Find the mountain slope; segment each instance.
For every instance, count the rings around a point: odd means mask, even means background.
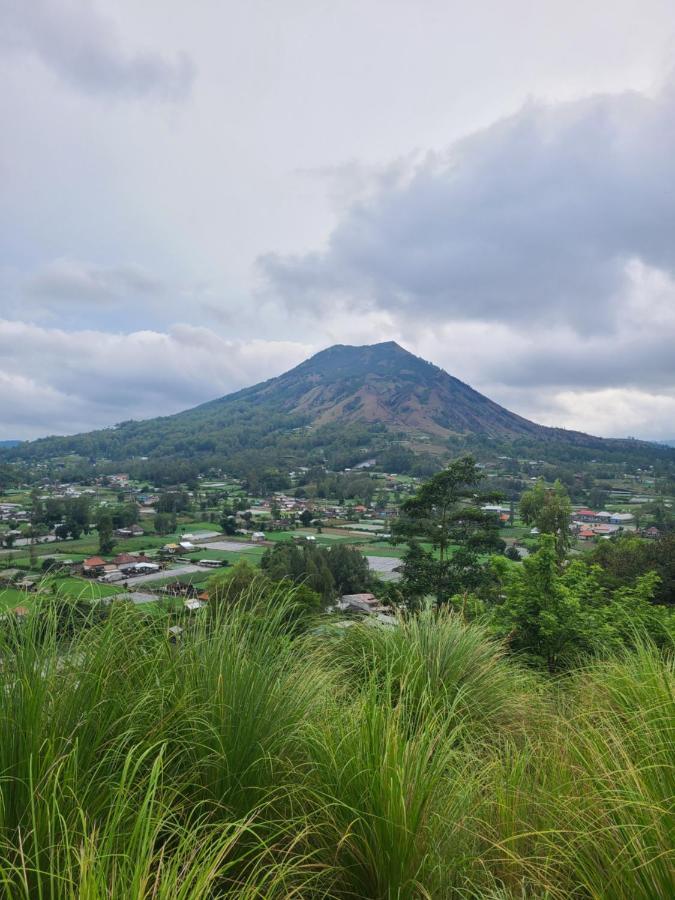
[[[368,450],[419,448],[421,443],[447,455],[450,441],[456,449],[459,442],[518,443],[521,449],[546,444],[575,450],[616,452],[649,445],[633,441],[608,441],[575,432],[541,426],[508,411],[439,368],[411,354],[392,341],[363,347],[337,345],[321,352],[283,375],[171,416],[122,423],[116,427],[68,437],[54,437],[26,443],[0,452],[3,459],[42,461],[73,454],[90,462],[121,461],[150,457],[153,463],[165,460],[167,477],[187,460],[199,471],[218,466],[233,472],[318,464],[336,467],[354,464]]]
[[[195,412],[241,403],[269,406],[276,411],[308,417],[315,427],[335,423],[378,423],[394,430],[412,430],[441,437],[451,434],[465,435],[478,433],[490,436],[541,435],[546,429],[508,411],[437,367],[413,355],[393,341],[361,347],[336,345],[317,354],[281,376],[196,408]]]

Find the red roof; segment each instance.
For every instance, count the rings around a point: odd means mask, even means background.
[[[137,561],[137,558],[132,555],[128,553],[121,553],[114,558],[114,562],[117,564],[132,563]]]
[[[596,514],[593,510],[587,509],[583,508],[585,509],[580,509],[576,511],[575,515],[584,515],[589,516],[587,515],[595,516]]]
[[[96,567],[105,566],[106,562],[101,557],[95,556],[84,561],[83,565],[87,567]]]

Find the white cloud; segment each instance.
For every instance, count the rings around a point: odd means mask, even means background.
[[[289,341],[253,341],[225,340],[207,329],[179,324],[169,332],[138,331],[127,334],[115,334],[92,330],[71,332],[0,319],[0,393],[3,398],[0,426],[3,438],[37,437],[49,433],[70,433],[110,425],[128,418],[145,418],[174,412],[225,394],[271,376],[302,361],[313,348]]]

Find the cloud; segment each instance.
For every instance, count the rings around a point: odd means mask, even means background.
[[[456,143],[446,153],[429,155],[392,179],[390,170],[362,201],[352,205],[341,217],[323,249],[297,256],[265,255],[258,260],[270,293],[282,297],[290,308],[323,311],[338,305],[357,310],[383,308],[414,321],[474,320],[568,327],[579,333],[602,333],[617,327],[635,263],[675,276],[675,112],[675,91],[669,86],[653,97],[635,93],[600,95],[564,104],[527,103],[518,113]]]
[[[46,265],[34,275],[29,278],[25,286],[26,293],[30,296],[45,301],[56,301],[98,303],[104,303],[141,296],[152,297],[162,292],[165,286],[161,280],[147,272],[143,267],[132,264],[107,267],[65,258],[60,258]]]
[[[8,320],[0,320],[0,393],[4,399],[0,438],[30,438],[52,433],[66,434],[107,426],[129,418],[145,418],[175,412],[270,377],[302,361],[314,348],[293,341],[225,340],[206,328],[179,324],[168,332],[146,331],[118,334],[92,330],[70,332]]]
[[[0,47],[32,55],[64,82],[85,94],[109,96],[125,99],[152,98],[164,101],[182,101],[188,96],[195,76],[195,66],[187,55],[181,54],[173,61],[154,51],[135,52],[126,48],[113,23],[97,12],[91,4],[82,0],[33,0],[29,2],[1,1],[0,8],[4,25],[0,34]]]

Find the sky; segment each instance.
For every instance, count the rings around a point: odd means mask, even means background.
[[[0,0],[0,440],[72,433],[177,411],[281,373],[326,346],[395,340],[518,413],[539,422],[610,436],[675,439],[675,4],[670,0],[410,0],[142,0]]]

